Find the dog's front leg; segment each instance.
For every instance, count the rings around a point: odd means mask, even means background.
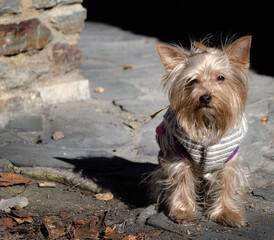
[[[173,220],[180,223],[189,221],[193,220],[193,214],[196,208],[196,201],[195,186],[196,180],[191,164],[188,160],[172,163],[166,163],[162,165],[164,172],[164,174],[167,178],[165,182],[169,184],[166,187],[166,203],[167,209],[169,213],[169,217]]]
[[[236,227],[240,227],[245,225],[245,219],[243,213],[243,201],[247,185],[247,181],[244,173],[241,169],[238,162],[235,158],[224,164],[222,169],[214,173],[209,177],[210,183],[210,187],[208,193],[209,203],[209,207],[206,212],[206,214],[209,218],[209,219],[222,225]]]

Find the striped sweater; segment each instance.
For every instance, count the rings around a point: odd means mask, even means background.
[[[247,122],[245,116],[243,115],[241,123],[239,127],[233,129],[230,134],[224,137],[216,143],[214,145],[206,146],[196,141],[191,139],[185,135],[183,131],[178,128],[176,117],[172,110],[168,108],[168,110],[164,116],[164,120],[156,129],[156,139],[158,143],[160,148],[159,154],[159,158],[167,155],[170,156],[179,156],[190,161],[194,161],[201,169],[204,172],[208,172],[212,170],[219,169],[227,162],[234,157],[234,155],[238,152],[239,146],[243,138],[246,134],[247,130]]]

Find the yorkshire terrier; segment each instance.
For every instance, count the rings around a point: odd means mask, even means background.
[[[247,131],[247,123],[244,113],[247,94],[249,61],[251,41],[251,36],[245,36],[234,41],[223,45],[219,48],[209,46],[203,42],[192,42],[190,51],[187,55],[182,48],[173,48],[162,45],[156,46],[166,71],[162,81],[164,89],[168,91],[170,105],[161,124],[156,129],[156,138],[160,148],[158,157],[159,161],[159,168],[153,172],[150,180],[152,197],[157,200],[160,206],[164,206],[169,217],[173,220],[180,223],[193,220],[197,206],[202,206],[204,215],[210,220],[225,226],[238,227],[245,225],[245,218],[243,212],[244,197],[247,186],[247,181],[238,159],[238,152],[239,146]]]

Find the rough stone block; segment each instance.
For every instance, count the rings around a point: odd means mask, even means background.
[[[0,15],[4,14],[5,13],[18,13],[20,12],[19,1],[20,0],[0,0]]]
[[[16,93],[12,93],[12,91],[9,95],[5,95],[0,98],[0,112],[13,112],[20,111],[33,108],[40,108],[42,105],[41,99],[39,93],[38,93],[34,91],[17,91]]]
[[[61,31],[65,34],[67,34],[80,33],[82,29],[84,26],[84,20],[86,19],[87,13],[86,9],[81,6],[80,4],[79,4],[67,6],[53,8],[50,14],[50,20],[54,28]]]
[[[39,89],[42,102],[44,106],[48,106],[54,104],[78,100],[85,100],[90,98],[89,81],[84,79],[84,80],[69,82],[53,84],[49,85],[51,86],[46,86]]]
[[[51,39],[52,38],[51,31],[46,27],[36,18],[31,18],[33,19],[24,20],[18,23],[16,22],[8,24],[4,24],[0,25],[0,55],[12,55],[31,50],[40,49],[44,48]]]
[[[34,0],[31,2],[33,2],[32,6],[35,8],[39,9],[42,8],[50,8],[56,6],[58,4],[62,5],[69,4],[77,3],[81,3],[84,1],[82,0]]]
[[[54,65],[53,66],[52,73],[55,75],[72,71],[72,70],[80,67],[81,61],[82,52],[77,44],[73,44],[61,43],[57,42],[59,43],[54,44],[52,48],[53,56],[53,61]]]
[[[33,82],[37,80],[41,76],[50,73],[50,64],[44,59],[39,54],[39,56],[25,59],[27,58],[18,59],[17,56],[10,58],[11,62],[7,62],[6,59],[1,59],[0,64],[0,88],[7,91],[8,90],[24,86],[25,87],[29,86]],[[0,95],[1,97],[1,92]]]

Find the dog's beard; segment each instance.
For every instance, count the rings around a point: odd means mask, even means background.
[[[219,141],[223,137],[229,133],[236,125],[238,125],[241,118],[241,110],[239,105],[234,108],[232,108],[231,102],[225,101],[219,99],[214,95],[211,103],[207,105],[202,105],[197,98],[189,98],[183,101],[181,106],[176,105],[171,103],[171,107],[176,106],[172,109],[176,113],[177,122],[181,130],[185,132],[187,136],[196,141],[202,143],[206,145],[211,145]]]

